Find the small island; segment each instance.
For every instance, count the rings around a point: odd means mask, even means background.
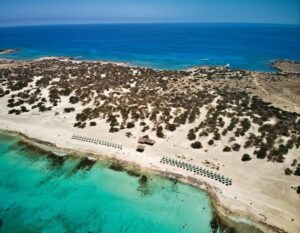
[[[262,232],[297,232],[300,228],[299,208],[300,132],[300,78],[299,73],[290,68],[285,72],[257,72],[245,70],[235,70],[220,66],[202,66],[180,71],[154,69],[130,66],[125,64],[94,61],[81,61],[51,57],[52,58],[24,61],[0,61],[0,130],[17,132],[29,138],[50,143],[57,148],[92,154],[95,159],[104,155],[125,162],[135,164],[145,169],[192,184],[208,191],[213,199],[213,203],[219,215],[234,219],[245,217],[254,221]],[[274,64],[281,70],[289,65],[289,61],[281,61]]]

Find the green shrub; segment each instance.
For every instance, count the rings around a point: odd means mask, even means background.
[[[69,107],[71,108],[64,108],[64,113],[69,113],[75,111],[75,108],[73,107]]]
[[[243,155],[241,160],[244,161],[250,161],[252,159],[249,154],[245,154]]]
[[[232,150],[237,151],[239,151],[241,146],[237,143],[234,143],[232,146]]]
[[[202,146],[201,142],[197,141],[191,144],[191,146],[192,148],[197,149],[201,149],[202,147]]]
[[[187,137],[189,140],[195,140],[196,138],[196,136],[193,129],[190,129]]]
[[[225,146],[223,150],[223,152],[230,152],[231,150],[232,149],[228,146]]]
[[[285,171],[285,175],[291,175],[292,174],[292,170],[290,168],[286,168]]]
[[[164,127],[168,130],[172,132],[176,130],[176,124],[168,124],[170,123],[166,124],[166,127]]]
[[[213,145],[214,144],[214,140],[209,140],[208,143],[208,145]]]
[[[132,122],[128,122],[127,124],[127,128],[134,128],[135,126],[136,125]]]
[[[163,128],[164,127],[161,126],[157,127],[156,132],[157,137],[162,138],[164,138]]]
[[[98,124],[94,121],[91,121],[90,124],[90,126],[96,126]]]

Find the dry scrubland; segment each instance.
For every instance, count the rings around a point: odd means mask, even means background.
[[[99,62],[81,62],[64,59],[49,58],[32,61],[0,61],[0,127],[4,130],[18,131],[32,137],[37,137],[54,143],[60,147],[96,153],[104,153],[154,169],[181,174],[188,178],[195,178],[212,186],[220,204],[236,213],[245,214],[278,232],[300,232],[299,200],[300,186],[300,88],[299,63],[280,61],[274,63],[279,72],[263,73],[229,69],[224,67],[198,67],[184,71],[161,71],[118,64]],[[223,185],[180,169],[159,163],[162,156],[180,159],[196,165],[200,165],[219,172],[233,179],[233,185],[229,187]],[[70,140],[73,133],[104,139],[112,139],[124,146],[123,151],[113,152]],[[147,146],[142,154],[135,151],[140,136],[156,140],[154,146]]]

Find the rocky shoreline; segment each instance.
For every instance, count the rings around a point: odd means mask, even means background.
[[[300,73],[300,62],[295,61],[283,60],[278,60],[274,62],[273,61],[272,66],[280,72],[287,73]]]
[[[17,52],[19,50],[15,49],[0,49],[0,55],[7,54],[12,54]]]

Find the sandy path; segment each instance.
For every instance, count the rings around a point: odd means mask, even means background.
[[[276,95],[272,94],[269,92],[259,83],[258,78],[259,74],[253,73],[252,75],[253,79],[252,79],[254,84],[265,94],[269,96],[275,100],[273,103],[275,104],[279,101],[283,102],[289,105],[291,110],[295,112],[296,110],[296,106],[294,104],[287,100],[283,98]]]

